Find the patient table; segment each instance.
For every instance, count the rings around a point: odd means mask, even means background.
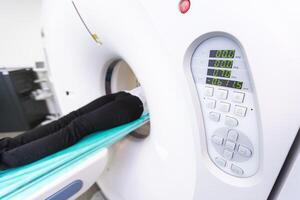
[[[149,115],[147,114],[136,120],[127,124],[111,129],[94,133],[94,134],[88,136],[78,143],[68,148],[31,164],[17,168],[0,171],[0,199],[46,199],[51,200],[75,198],[85,191],[99,178],[101,174],[106,168],[108,150],[108,147],[116,143],[134,130],[146,123],[149,119]]]

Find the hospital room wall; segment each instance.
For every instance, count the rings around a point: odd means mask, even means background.
[[[44,61],[44,55],[42,46],[41,31],[41,8],[42,0],[0,0],[0,22],[1,26],[0,37],[0,67],[11,67],[34,66],[36,61]]]
[[[0,67],[10,68],[17,67],[35,67],[35,62],[45,62],[45,57],[42,38],[41,36],[42,24],[41,15],[42,17],[42,0],[0,0]],[[59,111],[55,98],[51,97],[46,100],[50,113],[54,114],[56,115]],[[54,92],[52,85],[46,82],[44,87],[49,88]],[[47,73],[39,73],[39,76],[48,76]]]

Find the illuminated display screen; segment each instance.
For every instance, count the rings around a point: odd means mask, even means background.
[[[231,71],[227,70],[219,69],[208,69],[207,71],[207,75],[212,76],[220,77],[229,78],[231,77]]]
[[[238,81],[226,80],[222,79],[214,78],[207,77],[206,80],[206,84],[209,84],[219,86],[228,87],[238,89],[242,89],[243,83],[243,82]]]
[[[235,50],[210,50],[209,57],[214,58],[234,58],[235,54]]]
[[[233,64],[233,60],[209,60],[208,62],[208,66],[210,67],[223,68],[232,68]]]

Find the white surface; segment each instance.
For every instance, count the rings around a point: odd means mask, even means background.
[[[46,43],[54,83],[59,92],[58,99],[64,113],[78,107],[104,93],[103,86],[105,68],[111,60],[121,57],[131,66],[144,89],[151,115],[151,134],[146,140],[138,141],[129,138],[116,145],[110,157],[110,163],[105,173],[98,182],[110,200],[208,199],[239,200],[266,199],[272,187],[299,126],[300,101],[299,88],[295,87],[300,79],[298,54],[300,50],[299,39],[300,31],[299,27],[300,19],[298,12],[299,5],[297,0],[279,1],[248,1],[242,3],[238,0],[222,1],[218,0],[202,1],[193,1],[190,11],[184,15],[179,12],[176,1],[143,0],[137,1],[129,0],[119,1],[115,0],[105,1],[92,0],[88,1],[75,1],[81,14],[91,31],[97,34],[103,45],[95,43],[79,20],[69,1],[59,0],[47,0],[45,5],[47,9],[45,28],[47,36]],[[251,68],[261,115],[262,127],[261,163],[259,172],[250,178],[235,178],[220,171],[208,157],[205,139],[201,136],[204,132],[200,108],[194,105],[197,98],[191,88],[191,80],[186,78],[186,71],[184,65],[184,56],[190,44],[201,35],[216,30],[227,32],[239,39],[245,49]],[[66,96],[64,90],[72,90],[72,95]],[[66,83],[65,75],[72,72]]]
[[[300,161],[299,150],[298,148],[297,156],[295,160],[293,165],[290,170],[287,174],[286,180],[287,180],[281,189],[281,190],[278,196],[277,195],[277,200],[290,200],[297,199],[300,195],[299,185],[300,179]]]
[[[107,154],[108,156],[108,149],[103,149],[103,150],[94,155],[89,157],[83,162],[82,162],[63,174],[63,176],[57,178],[53,181],[49,182],[48,184],[41,188],[30,196],[29,195],[28,199],[36,200],[45,199],[49,197],[59,191],[66,186],[73,182],[77,180],[82,180],[84,186],[73,196],[69,199],[74,199],[90,188],[92,184],[94,184],[96,179],[98,178],[105,169],[108,159]]]
[[[0,36],[0,66],[7,67],[34,66],[36,61],[44,61],[44,57],[43,52],[41,34],[41,8],[42,0],[28,0],[24,1],[16,0],[0,0],[0,23],[1,27]]]

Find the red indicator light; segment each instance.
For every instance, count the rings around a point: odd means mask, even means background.
[[[189,10],[191,5],[190,0],[181,0],[179,3],[179,9],[182,14],[185,14]]]

